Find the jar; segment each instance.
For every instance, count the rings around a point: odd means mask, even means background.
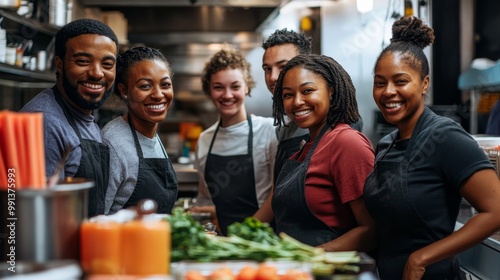
[[[83,271],[87,274],[112,274],[117,275],[121,273],[120,248],[120,225],[118,222],[103,218],[99,218],[95,220],[87,220],[82,223],[80,230],[81,260],[80,260]]]
[[[143,200],[138,203],[136,208],[138,215],[137,219],[124,223],[121,227],[121,252],[123,273],[127,275],[141,276],[152,275],[169,275],[171,242],[171,229],[169,223],[165,220],[156,216],[155,214],[157,207],[156,202],[152,200]]]

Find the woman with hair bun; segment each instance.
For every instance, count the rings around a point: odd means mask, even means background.
[[[433,30],[416,17],[402,17],[394,23],[391,44],[382,51],[377,60],[374,69],[373,97],[386,120],[397,127],[395,131],[381,139],[376,148],[375,170],[367,177],[364,192],[367,208],[375,220],[379,241],[379,248],[377,254],[378,272],[381,279],[461,279],[457,254],[479,243],[500,229],[500,182],[488,158],[472,137],[457,123],[449,118],[435,115],[424,103],[430,83],[428,62],[422,49],[434,41]],[[466,199],[478,212],[461,229],[454,231],[462,198]]]

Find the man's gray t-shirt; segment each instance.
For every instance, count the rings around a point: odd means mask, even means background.
[[[66,147],[70,148],[70,153],[63,169],[60,174],[60,178],[69,177],[73,177],[77,172],[82,154],[81,151],[80,141],[76,133],[68,121],[62,109],[55,99],[54,90],[52,88],[44,90],[38,94],[19,111],[24,112],[42,112],[44,123],[44,137],[46,169],[46,176],[48,177],[52,175]],[[74,109],[66,103],[68,110],[80,132],[82,138],[87,139],[94,140],[101,143],[102,139],[99,127],[96,123],[93,115],[87,115]]]

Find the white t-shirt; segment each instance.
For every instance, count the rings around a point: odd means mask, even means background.
[[[272,188],[274,164],[278,143],[272,117],[269,118],[251,115],[253,130],[253,161],[257,200],[260,207],[270,194]],[[210,153],[222,156],[243,155],[248,153],[248,140],[249,128],[247,119],[237,124],[227,127],[219,127],[217,135]],[[205,165],[209,148],[216,129],[219,122],[216,123],[201,133],[197,143],[196,154],[195,167],[198,171],[200,185],[198,199],[210,199],[210,194],[208,190],[204,175],[205,173]]]

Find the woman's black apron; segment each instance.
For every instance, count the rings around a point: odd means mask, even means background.
[[[390,149],[388,146],[383,154],[377,155],[374,170],[367,178],[364,189],[365,195],[365,202],[369,211],[376,220],[379,239],[377,258],[377,268],[381,280],[401,279],[405,265],[410,253],[415,251],[426,245],[427,240],[419,240],[417,236],[434,236],[436,242],[440,238],[430,231],[413,205],[407,184],[410,153],[415,148],[417,137],[428,114],[424,113],[415,127],[413,135],[408,144],[404,157],[401,162],[385,161],[384,158]],[[457,258],[450,258],[426,267],[426,271],[422,279],[459,279],[459,264]],[[407,215],[406,224],[402,226],[399,221],[397,227],[390,217],[394,215],[394,209],[399,209]],[[409,239],[406,234],[400,234],[398,228],[404,228],[408,232],[412,232],[413,236]],[[397,133],[393,133],[391,148],[395,143]]]
[[[144,158],[142,150],[138,138],[137,133],[129,117],[128,122],[133,136],[139,162],[138,176],[136,185],[132,194],[124,206],[124,208],[137,205],[138,202],[143,199],[152,199],[158,204],[157,213],[170,213],[177,198],[178,190],[178,184],[175,172],[172,164],[170,158],[168,158],[165,151],[163,149],[164,158]],[[156,134],[157,141],[159,141]]]
[[[274,172],[274,183],[276,184],[277,179],[282,168],[287,160],[294,154],[300,150],[302,141],[307,141],[309,134],[304,134],[304,135],[293,137],[286,139],[280,141],[278,146],[275,163]]]
[[[210,154],[220,126],[220,121],[215,131],[208,151],[205,168],[205,180],[216,208],[217,217],[220,228],[223,235],[227,235],[227,226],[235,222],[241,222],[247,217],[252,216],[259,208],[256,195],[256,191],[253,162],[253,133],[251,117],[247,114],[247,120],[249,128],[248,140],[247,147],[248,153],[244,155],[223,156]]]
[[[295,160],[288,159],[284,165],[277,180],[272,200],[272,207],[275,215],[276,227],[276,233],[284,232],[290,236],[308,245],[315,246],[328,242],[342,235],[345,230],[331,228],[322,221],[312,212],[307,204],[305,193],[305,180],[309,164],[316,147],[324,133],[328,130],[330,124],[325,124],[318,137],[311,147],[304,161],[300,162]]]
[[[61,92],[55,87],[53,87],[55,98],[59,105],[62,109],[66,118],[80,140],[81,154],[81,158],[78,169],[74,177],[79,178],[85,178],[94,180],[95,186],[89,189],[88,199],[88,216],[90,217],[95,216],[100,214],[104,214],[104,202],[108,184],[109,172],[109,148],[104,144],[94,140],[87,139],[83,139],[79,130],[67,106],[62,99]]]

